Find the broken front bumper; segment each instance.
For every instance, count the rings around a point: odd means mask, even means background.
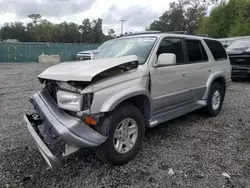
[[[57,133],[52,135],[58,135],[63,142],[68,145],[77,147],[81,148],[90,147],[94,147],[98,146],[106,141],[107,137],[103,136],[75,117],[71,116],[62,110],[58,108],[54,100],[52,99],[47,90],[43,90],[33,95],[31,102],[38,113],[41,119],[42,120],[38,120],[34,119],[32,115],[25,115],[24,119],[26,122],[28,129],[33,137],[40,151],[45,159],[52,169],[55,169],[61,166],[61,160],[52,153],[47,144],[44,140],[42,135],[38,127],[42,123],[46,125],[46,127],[52,128],[55,133]]]

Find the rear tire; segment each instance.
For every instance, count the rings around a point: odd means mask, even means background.
[[[210,117],[215,117],[220,113],[224,99],[225,92],[223,88],[220,83],[215,82],[212,86],[209,94],[207,102],[207,106],[203,109],[204,114]]]
[[[100,126],[98,131],[102,134],[108,136],[107,141],[96,149],[97,156],[104,162],[114,165],[122,165],[128,162],[133,158],[134,158],[142,144],[145,132],[145,125],[144,118],[140,110],[134,106],[129,104],[125,104],[118,107],[112,112],[110,116],[105,119],[104,124]]]

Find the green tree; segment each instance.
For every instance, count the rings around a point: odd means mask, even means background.
[[[29,24],[28,30],[33,40],[37,42],[52,42],[53,35],[52,37],[53,24],[47,20],[45,19],[44,19],[39,22],[41,23],[35,24]]]
[[[115,37],[115,32],[112,28],[108,30],[108,36],[112,37],[111,38]]]
[[[52,26],[52,42],[58,43],[63,40],[63,38],[65,34],[65,30],[64,28],[59,25],[61,24],[55,24],[53,25]]]
[[[174,2],[170,3],[170,9],[163,13],[163,14],[160,18],[159,16],[159,20],[156,20],[150,24],[149,30],[155,30],[164,31],[177,31],[184,30],[184,5],[181,0],[177,2]]]
[[[28,35],[26,31],[26,28],[22,22],[15,22],[13,23],[5,23],[3,27],[1,29],[1,34],[0,38],[2,38],[2,40],[11,39],[16,39],[21,42],[29,40],[28,37]]]
[[[200,1],[194,0],[179,0],[176,2],[171,2],[170,5],[170,9],[163,13],[163,15],[158,19],[160,20],[156,20],[150,24],[149,30],[157,30],[166,32],[167,31],[186,31],[189,33],[194,33],[194,32],[202,18],[206,15],[208,6],[212,4],[218,3],[218,0],[204,0]]]
[[[232,36],[241,36],[250,35],[250,2],[249,0],[245,0],[239,1],[239,0],[234,2],[234,6],[237,2],[237,6],[235,6],[235,19],[233,24],[231,25],[229,34],[227,35]]]
[[[250,1],[248,0],[231,0],[227,3],[223,2],[225,1],[220,2],[220,5],[215,8],[211,11],[211,14],[207,17],[202,18],[196,31],[197,31],[198,34],[207,34],[211,36],[220,38],[224,37],[237,36],[249,35],[250,33]]]
[[[67,23],[68,22],[64,22],[60,24],[63,29],[64,29],[63,42],[72,43],[79,43],[80,41],[81,34],[80,33],[78,29],[78,25],[75,23],[71,22]]]
[[[88,19],[84,19],[82,22],[82,25],[79,26],[80,32],[81,30],[82,36],[83,36],[82,41],[88,42],[92,42],[93,41],[92,28],[90,20],[87,18]]]
[[[82,35],[82,40],[86,42],[99,43],[100,43],[106,40],[106,36],[105,38],[102,29],[102,19],[99,18],[95,20],[95,18],[92,22],[87,18],[82,21],[82,25],[79,26],[79,30],[81,31]]]
[[[103,35],[102,27],[102,19],[99,18],[95,20],[90,21],[89,19],[84,19],[81,25],[71,22],[63,22],[59,24],[54,24],[47,20],[42,18],[41,14],[32,14],[28,16],[33,21],[25,25],[21,22],[7,23],[1,28],[0,39],[4,40],[7,39],[16,39],[22,42],[22,41],[29,42],[29,41],[36,42],[45,42],[68,43],[78,43],[82,42],[95,43],[101,43],[113,37]]]
[[[42,20],[42,15],[38,14],[31,14],[27,16],[30,18],[31,18],[33,23],[36,24]]]
[[[230,13],[224,5],[221,5],[214,9],[213,9],[209,17],[204,17],[199,24],[197,31],[198,34],[208,34],[209,36],[216,37],[227,37],[227,33],[230,29],[230,25],[231,25],[233,19]]]
[[[103,38],[104,40],[104,35],[102,29],[102,19],[98,18],[98,19],[92,21],[92,28],[93,42],[96,43],[100,43],[104,41]]]

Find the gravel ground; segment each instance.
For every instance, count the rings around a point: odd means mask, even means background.
[[[218,117],[210,119],[203,116],[195,112],[161,125],[155,128],[147,130],[145,140],[142,148],[137,157],[128,164],[120,167],[114,167],[102,164],[97,158],[92,150],[85,149],[76,155],[70,157],[67,161],[64,168],[57,171],[51,171],[42,157],[23,122],[23,114],[33,111],[31,106],[27,101],[30,95],[31,95],[41,88],[36,77],[46,66],[35,63],[25,63],[21,64],[0,64],[0,187],[95,187],[196,187],[200,188],[211,187],[240,187],[245,188],[250,186],[250,82],[239,83],[233,83],[228,90],[222,112]],[[231,178],[224,177],[222,173],[227,173]]]

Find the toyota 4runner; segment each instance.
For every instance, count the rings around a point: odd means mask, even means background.
[[[227,55],[221,43],[214,39],[195,36],[160,33],[146,33],[128,36],[112,40],[99,52],[95,59],[82,62],[69,62],[56,65],[47,69],[38,76],[40,82],[45,87],[29,99],[37,112],[24,117],[28,128],[43,156],[52,169],[60,167],[64,158],[82,148],[90,147],[95,149],[97,154],[102,161],[115,165],[121,165],[131,160],[137,153],[142,144],[146,127],[152,127],[200,108],[207,115],[213,117],[218,115],[221,110],[227,86],[231,76],[231,66]]]

